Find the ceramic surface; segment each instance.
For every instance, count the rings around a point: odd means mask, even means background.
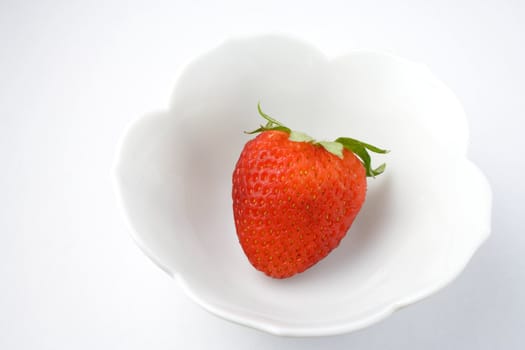
[[[187,65],[178,77],[169,109],[153,112],[134,122],[125,133],[118,152],[114,171],[116,191],[137,243],[152,260],[177,279],[190,297],[209,311],[228,320],[275,334],[293,336],[314,336],[344,333],[365,327],[383,318],[402,306],[418,301],[444,287],[459,274],[490,231],[491,191],[485,177],[467,157],[468,129],[463,109],[454,94],[423,65],[380,52],[357,50],[331,60],[316,49],[300,41],[280,36],[263,36],[228,41]],[[255,270],[244,255],[236,237],[231,206],[231,175],[244,143],[251,137],[242,131],[254,129],[261,121],[255,108],[259,100],[266,112],[291,127],[320,139],[331,140],[339,136],[353,137],[392,150],[387,156],[374,155],[374,164],[387,163],[385,174],[370,180],[365,205],[345,238],[329,256],[304,273],[285,280],[274,280]]]

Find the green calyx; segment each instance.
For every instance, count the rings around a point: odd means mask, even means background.
[[[342,146],[352,152],[359,157],[365,168],[367,177],[374,177],[383,173],[387,165],[384,163],[374,169],[371,164],[371,157],[368,151],[374,152],[375,153],[384,154],[389,152],[389,150],[385,150],[352,138],[340,137],[333,142],[337,143],[342,144]]]
[[[282,131],[289,134],[289,140],[296,142],[307,142],[321,146],[327,151],[342,159],[343,159],[343,149],[346,149],[354,153],[360,160],[365,168],[367,177],[374,177],[384,172],[386,165],[385,163],[374,169],[371,164],[371,157],[368,151],[376,153],[383,154],[390,152],[387,150],[381,149],[377,147],[355,139],[346,137],[340,137],[333,141],[317,141],[305,133],[293,131],[278,121],[264,113],[261,108],[260,103],[257,104],[258,111],[261,117],[267,121],[266,125],[262,125],[257,129],[250,132],[245,132],[248,134],[254,134],[266,131]]]
[[[264,126],[262,125],[257,129],[250,132],[246,132],[244,133],[250,134],[254,134],[266,131],[283,131],[289,133],[293,132],[292,131],[291,129],[283,125],[283,124],[264,113],[262,110],[259,102],[257,106],[260,116],[264,118],[267,122]]]

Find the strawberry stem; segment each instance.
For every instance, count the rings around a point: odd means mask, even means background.
[[[264,118],[267,122],[265,126],[261,125],[258,129],[248,132],[245,131],[246,134],[254,134],[266,131],[276,130],[285,132],[290,133],[292,132],[291,129],[285,126],[281,123],[273,118],[264,113],[262,110],[259,102],[257,106],[260,116]]]
[[[318,142],[306,134],[294,131],[284,125],[280,122],[264,113],[259,102],[257,106],[258,112],[262,118],[268,122],[264,125],[260,125],[258,129],[248,132],[244,132],[247,134],[254,134],[266,131],[282,131],[290,134],[289,140],[296,142],[308,142],[320,145],[327,151],[342,159],[343,157],[343,147],[353,153],[358,157],[365,168],[367,177],[374,177],[383,173],[386,167],[385,163],[374,169],[371,165],[371,157],[368,151],[380,154],[388,153],[389,151],[352,138],[344,137],[340,137],[331,142],[323,141]]]

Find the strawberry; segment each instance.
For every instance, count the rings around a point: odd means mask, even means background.
[[[257,269],[274,278],[286,278],[306,270],[328,255],[337,246],[346,234],[364,203],[367,186],[366,177],[379,175],[385,170],[385,164],[372,170],[369,152],[383,153],[387,151],[351,138],[339,138],[332,142],[318,142],[305,134],[293,131],[264,113],[258,104],[259,114],[268,122],[250,134],[260,134],[246,143],[237,162],[232,179],[232,194],[235,225],[240,244],[251,264]]]

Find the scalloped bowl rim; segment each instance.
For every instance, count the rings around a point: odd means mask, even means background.
[[[290,326],[274,324],[265,319],[243,315],[222,306],[216,305],[202,297],[194,290],[181,273],[173,271],[162,263],[153,251],[149,249],[129,219],[126,205],[118,177],[120,163],[126,137],[133,127],[147,116],[142,115],[129,123],[121,135],[112,167],[111,174],[113,187],[120,210],[130,231],[131,236],[137,245],[143,252],[148,257],[161,269],[174,278],[185,293],[192,300],[209,312],[223,319],[269,333],[274,335],[298,337],[311,336],[328,336],[341,334],[359,330],[385,319],[395,311],[428,297],[442,289],[449,284],[459,276],[479,248],[490,236],[490,217],[488,218],[489,226],[479,235],[479,239],[470,251],[465,254],[466,258],[461,266],[447,277],[418,291],[390,303],[378,311],[365,316],[357,321],[341,321],[337,323],[321,327],[317,326]],[[358,53],[374,54],[386,56],[397,61],[425,67],[429,74],[424,77],[448,90],[452,96],[456,96],[446,85],[429,71],[424,64],[412,61],[381,50],[363,49],[352,49],[341,55],[329,58],[329,60]],[[469,162],[476,173],[482,180],[486,188],[487,202],[490,210],[492,201],[492,195],[489,183],[482,171],[464,155],[464,161]],[[233,39],[230,39],[203,53],[194,56],[179,68],[175,81],[177,81],[195,59],[207,55],[214,50]],[[299,39],[303,43],[310,44]]]

